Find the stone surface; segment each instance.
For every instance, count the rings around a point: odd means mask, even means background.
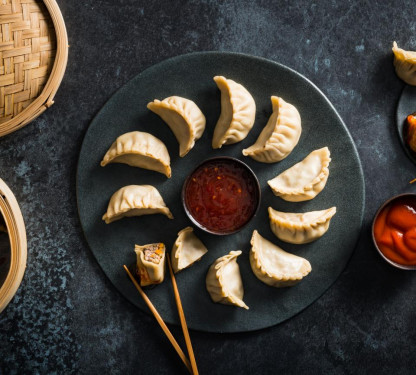
[[[32,124],[0,140],[0,176],[13,190],[20,204],[26,222],[28,239],[28,265],[22,284],[16,296],[0,316],[0,374],[100,373],[127,374],[148,373],[169,374],[185,372],[182,365],[153,318],[141,312],[120,296],[103,274],[84,240],[77,215],[75,188],[76,164],[83,137],[90,121],[114,91],[145,68],[169,57],[193,51],[213,50],[242,52],[278,61],[304,74],[327,95],[346,123],[356,143],[362,161],[366,183],[366,210],[360,241],[347,267],[335,284],[318,301],[290,320],[272,328],[251,333],[222,335],[191,332],[200,372],[205,374],[248,373],[300,373],[319,374],[410,373],[414,367],[413,346],[415,339],[413,293],[416,287],[416,276],[411,272],[399,271],[384,263],[373,247],[370,236],[370,226],[373,214],[383,201],[395,194],[415,190],[408,182],[415,177],[415,166],[406,157],[398,140],[394,118],[397,101],[404,85],[394,74],[391,47],[393,39],[405,48],[416,49],[414,5],[411,1],[374,1],[291,2],[287,1],[156,1],[66,0],[59,3],[67,25],[70,47],[68,68],[54,105]],[[180,337],[180,328],[172,327],[173,334]]]

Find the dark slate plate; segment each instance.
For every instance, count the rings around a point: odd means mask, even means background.
[[[181,187],[185,178],[195,166],[208,157],[227,155],[241,158],[256,172],[262,187],[262,202],[256,218],[238,234],[220,237],[195,231],[210,251],[199,262],[176,276],[189,328],[213,332],[229,332],[250,331],[275,325],[295,315],[320,297],[335,281],[346,265],[354,249],[360,230],[364,207],[364,190],[363,175],[359,157],[349,132],[334,108],[318,88],[298,73],[282,65],[261,58],[231,53],[207,52],[180,56],[167,60],[149,68],[130,81],[111,98],[93,120],[86,134],[80,153],[77,176],[77,196],[80,219],[87,241],[104,272],[119,291],[130,301],[144,311],[148,311],[122,267],[135,262],[134,245],[163,241],[170,250],[178,231],[191,224],[185,215],[180,198]],[[271,113],[270,95],[279,95],[298,108],[302,118],[303,131],[299,143],[290,156],[277,164],[261,164],[241,155],[241,151],[255,141]],[[256,123],[248,137],[241,142],[218,150],[211,150],[211,140],[215,124],[220,112],[220,94],[213,80],[214,75],[223,75],[243,84],[252,93],[257,105]],[[254,229],[286,250],[307,258],[314,271],[295,287],[277,289],[265,285],[254,276],[249,265],[250,238]],[[324,191],[311,201],[298,203],[286,202],[273,195],[266,181],[301,160],[313,150],[327,145],[331,151],[330,176]],[[99,163],[108,148],[117,136],[134,129],[152,133],[166,144],[171,156],[172,178],[168,179],[161,174],[114,163],[102,169]],[[207,125],[203,136],[185,158],[179,158],[177,140],[161,119],[146,108],[146,104],[156,98],[161,99],[172,95],[177,95],[193,99],[207,117]],[[276,239],[269,228],[267,209],[269,205],[281,211],[304,212],[337,206],[337,212],[326,235],[315,242],[305,245],[292,245],[283,243]],[[126,218],[108,225],[101,220],[111,196],[117,189],[130,184],[152,184],[158,189],[175,217],[172,221],[161,215]],[[215,259],[237,248],[244,252],[238,259],[245,289],[244,299],[250,310],[213,303],[205,289],[205,276],[210,265]],[[150,298],[165,320],[171,323],[179,323],[170,281],[167,273],[167,280],[162,284],[147,291]]]
[[[396,123],[398,131],[399,138],[402,145],[408,157],[416,164],[416,154],[406,144],[404,135],[405,133],[405,121],[407,116],[412,113],[416,111],[416,87],[414,86],[406,85],[401,94],[398,104],[396,112]]]

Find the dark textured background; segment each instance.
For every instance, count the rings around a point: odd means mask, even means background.
[[[200,372],[204,374],[251,373],[365,374],[412,373],[414,369],[414,346],[416,335],[414,296],[416,285],[416,274],[400,271],[384,263],[370,241],[370,225],[373,214],[385,199],[397,193],[416,190],[407,183],[416,176],[416,169],[402,151],[396,132],[394,117],[397,101],[404,85],[393,73],[391,47],[393,39],[405,48],[416,49],[414,1],[336,1],[321,3],[281,1],[186,1],[87,0],[83,1],[67,0],[59,2],[68,28],[70,46],[68,67],[54,106],[27,127],[0,140],[0,176],[13,190],[20,204],[26,222],[28,239],[28,265],[22,284],[17,294],[0,317],[0,374],[57,373],[170,374],[183,372],[183,367],[153,318],[141,312],[121,297],[106,278],[85,243],[77,216],[75,189],[75,176],[77,159],[83,137],[90,121],[114,91],[145,68],[166,58],[193,51],[214,50],[243,52],[275,60],[300,72],[310,79],[327,95],[346,123],[357,145],[364,169],[366,182],[366,210],[361,239],[348,266],[330,290],[306,310],[283,324],[254,333],[225,335],[191,332]],[[180,337],[180,329],[172,327],[174,334]]]

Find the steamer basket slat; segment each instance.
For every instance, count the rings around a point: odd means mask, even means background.
[[[68,39],[64,21],[59,8],[55,0],[0,0],[0,137],[10,133],[24,126],[34,119],[53,104],[53,100],[61,82],[66,68],[68,53]]]
[[[11,254],[9,271],[4,282],[0,287],[0,314],[15,294],[22,280],[26,266],[27,254],[27,243],[25,226],[21,212],[17,202],[12,192],[4,182],[0,178],[0,215],[2,215],[6,224],[8,235],[9,235]]]

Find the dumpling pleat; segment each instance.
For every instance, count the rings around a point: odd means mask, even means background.
[[[326,210],[317,211],[313,211],[305,213],[288,213],[276,211],[270,207],[268,208],[269,214],[270,226],[273,233],[281,240],[289,243],[298,244],[303,244],[311,242],[323,236],[327,231],[329,227],[330,221],[336,212],[336,207],[333,207]]]
[[[115,192],[110,199],[107,210],[102,219],[108,224],[124,217],[147,215],[160,213],[173,220],[173,216],[157,189],[150,185],[130,185],[122,188]]]
[[[253,272],[258,279],[268,285],[275,287],[285,287],[294,285],[300,281],[312,271],[309,261],[301,257],[288,253],[276,245],[261,236],[255,229],[251,238],[250,263]]]
[[[221,92],[221,113],[215,128],[212,143],[214,149],[220,148],[224,145],[233,144],[238,142],[245,138],[253,126],[255,120],[256,108],[254,100],[250,93],[240,84],[221,76],[217,76],[213,78]]]
[[[167,149],[162,141],[150,134],[145,132],[133,131],[120,136],[115,140],[106,153],[101,163],[103,167],[111,163],[120,163],[127,164],[134,167],[138,167],[159,172],[165,174],[168,178],[171,177],[170,157]]]
[[[197,105],[191,100],[177,96],[172,96],[161,101],[156,99],[152,102],[148,103],[147,107],[152,111],[161,117],[163,121],[167,124],[174,134],[180,146],[180,157],[184,157],[194,146],[196,141],[201,137],[205,129],[206,121],[205,117]]]
[[[242,299],[244,294],[240,271],[236,259],[243,252],[239,251],[232,251],[228,254],[217,259],[210,267],[206,277],[206,286],[207,290],[210,295],[212,300],[224,304],[234,305],[248,309],[249,309]],[[229,269],[225,270],[227,266]]]
[[[286,170],[268,182],[274,194],[288,201],[298,202],[312,199],[322,191],[326,184],[329,174],[330,152],[327,146],[310,153],[305,159]]]
[[[273,112],[264,128],[260,134],[256,142],[248,148],[243,150],[243,155],[252,157],[256,161],[267,163],[272,163],[283,160],[290,154],[298,142],[302,131],[300,114],[292,104],[286,102],[281,98],[272,95],[272,99]]]
[[[178,236],[174,244],[171,254],[172,266],[175,273],[176,273],[190,266],[197,261],[208,251],[204,244],[200,240],[193,232],[193,227],[186,227],[178,233]]]
[[[393,46],[392,50],[394,54],[394,64],[397,76],[405,82],[410,85],[416,86],[416,51],[406,51],[398,47],[397,43],[393,41]]]

